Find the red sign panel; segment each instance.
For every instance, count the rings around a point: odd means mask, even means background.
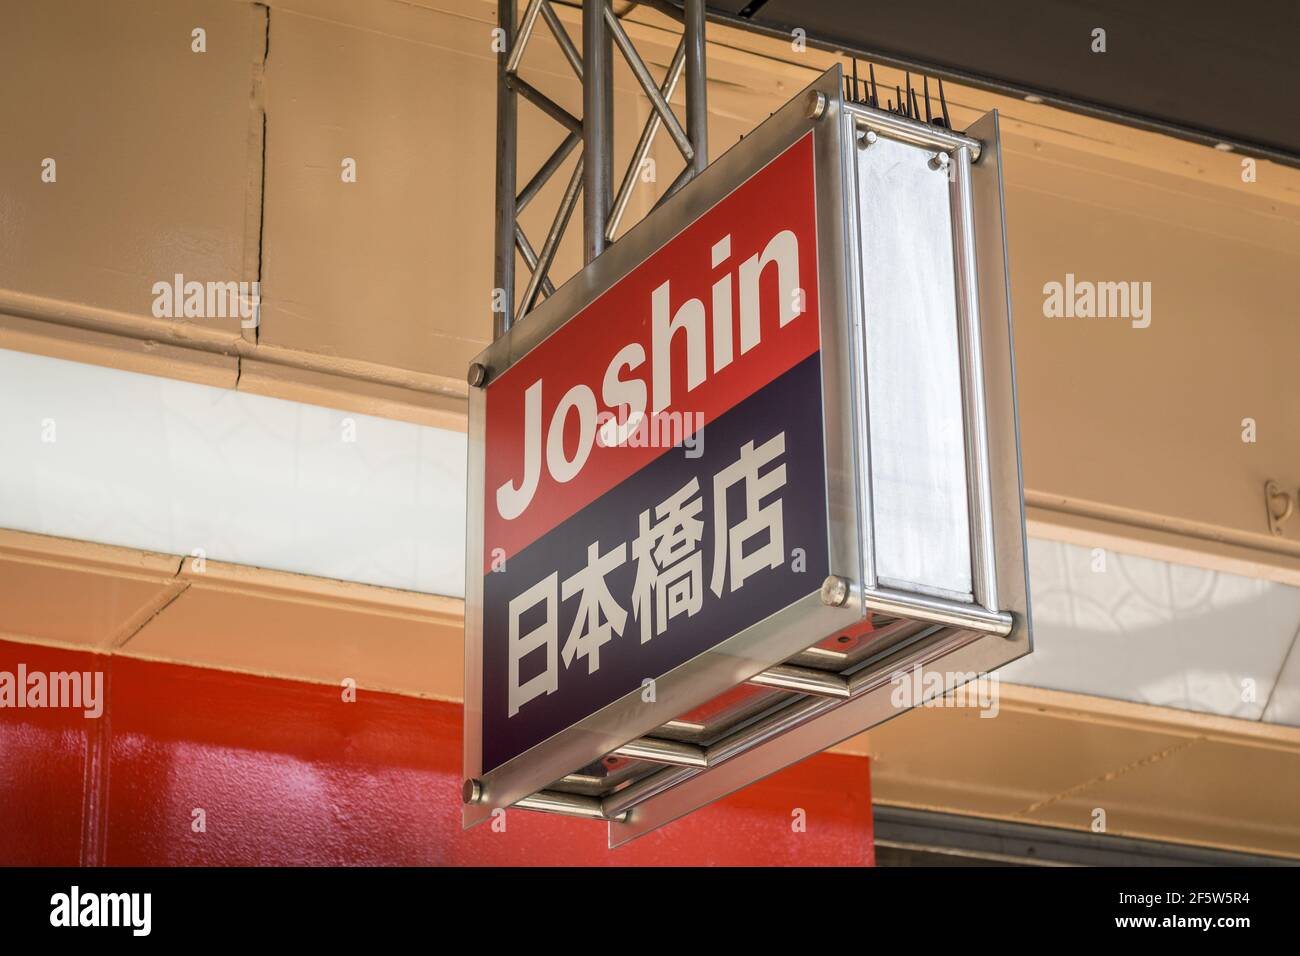
[[[680,427],[687,436],[812,354],[819,344],[812,133],[808,134],[663,246],[492,383],[487,396],[484,569],[511,556],[666,451],[662,441],[637,442],[633,434],[639,415],[645,416],[643,435]]]

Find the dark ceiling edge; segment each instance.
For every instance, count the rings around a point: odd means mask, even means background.
[[[1105,834],[1063,828],[873,803],[873,839],[877,846],[959,856],[969,859],[1051,866],[1207,866],[1296,867],[1300,861],[1290,857],[1228,850],[1191,844]]]
[[[1099,119],[1161,134],[1216,149],[1222,144],[1230,147],[1233,154],[1267,160],[1300,169],[1300,156],[1271,146],[1205,130],[1171,123],[1145,115],[1060,95],[1054,91],[1019,86],[1000,80],[917,59],[904,58],[881,51],[848,45],[838,40],[807,35],[807,43],[817,49],[837,55],[868,60],[895,68],[908,69],[988,91],[1021,99],[1031,95],[1041,99],[1043,104]],[[711,9],[705,4],[708,21],[775,38],[788,38],[793,28],[760,24],[739,16]],[[640,4],[657,10],[681,22],[683,16],[682,7],[671,0],[643,0]]]

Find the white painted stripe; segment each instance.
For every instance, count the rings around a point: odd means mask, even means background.
[[[450,596],[463,596],[466,438],[461,433],[141,374],[0,349],[0,527],[183,555],[199,549],[210,559]]]

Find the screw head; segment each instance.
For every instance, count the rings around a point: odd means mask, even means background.
[[[878,134],[873,130],[866,130],[858,134],[857,141],[859,148],[865,149],[877,142],[878,138]]]
[[[481,800],[483,792],[482,784],[480,780],[473,778],[469,778],[464,781],[462,793],[463,802],[466,804],[476,804]]]
[[[819,119],[826,113],[828,106],[828,100],[825,94],[819,91],[815,91],[809,96],[808,115],[814,119]]]
[[[938,170],[946,170],[950,163],[950,157],[948,153],[944,152],[939,152],[931,159],[929,164],[931,169]]]
[[[481,387],[486,383],[488,375],[487,367],[480,363],[475,362],[470,365],[467,374],[467,381],[470,386],[477,388]]]
[[[850,592],[850,586],[848,580],[842,577],[831,575],[826,578],[822,585],[821,594],[822,602],[828,606],[841,607],[847,603]]]

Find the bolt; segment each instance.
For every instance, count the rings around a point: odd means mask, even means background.
[[[481,781],[474,778],[469,778],[464,781],[462,796],[464,804],[476,804],[482,799],[483,789]]]
[[[939,171],[946,171],[950,162],[950,156],[945,152],[939,152],[930,160],[929,164],[930,168]]]
[[[848,580],[842,577],[831,575],[824,580],[821,591],[821,597],[823,604],[835,607],[842,607],[847,603],[850,591],[850,586]]]
[[[487,380],[488,376],[488,371],[487,367],[480,363],[474,362],[469,367],[467,377],[468,384],[472,387],[477,388],[483,387]]]
[[[824,93],[815,90],[809,98],[808,115],[814,119],[819,119],[826,113],[828,106],[828,100]]]
[[[877,142],[878,136],[874,130],[867,130],[858,134],[857,140],[858,148],[865,149]]]

